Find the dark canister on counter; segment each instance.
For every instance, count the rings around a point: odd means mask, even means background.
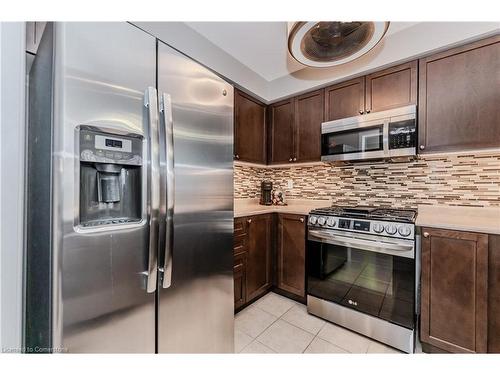
[[[263,205],[272,205],[272,190],[273,186],[271,181],[262,181],[261,186],[261,191],[260,204]]]

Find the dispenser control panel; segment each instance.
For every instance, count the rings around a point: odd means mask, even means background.
[[[128,152],[128,153],[132,152],[132,144],[131,140],[127,139],[107,136],[101,135],[95,135],[95,148],[103,150],[115,151]]]
[[[142,137],[138,135],[123,135],[107,134],[85,126],[80,128],[80,160],[89,162],[106,163],[129,165],[142,165]]]

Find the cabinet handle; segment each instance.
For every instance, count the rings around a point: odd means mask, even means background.
[[[236,155],[236,159],[239,159],[240,158],[239,155]]]
[[[292,162],[294,160],[291,158],[290,157],[289,162]]]
[[[300,220],[300,222],[304,223],[302,222],[304,222],[304,218],[301,217]]]
[[[425,146],[423,145],[421,145],[419,146],[420,150],[424,150],[425,148]]]
[[[293,162],[297,161],[297,158],[295,156],[293,159]]]
[[[363,114],[365,112],[363,110],[359,110],[359,114]]]
[[[249,224],[251,224],[252,220],[253,219],[248,219],[247,222]]]
[[[366,110],[366,113],[370,113],[372,111],[370,110]]]
[[[426,239],[427,238],[429,237],[429,233],[428,232],[424,232],[423,235]]]

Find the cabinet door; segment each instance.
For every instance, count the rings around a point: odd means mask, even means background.
[[[490,235],[488,244],[489,250],[488,281],[488,353],[500,353],[500,235]]]
[[[248,239],[248,243],[246,275],[246,282],[247,302],[266,292],[271,285],[271,229],[272,217],[270,214],[247,217]]]
[[[474,233],[435,229],[423,228],[422,251],[421,296],[421,341],[450,352],[463,353],[487,352],[487,301],[488,267],[488,235]]]
[[[277,273],[278,271],[277,283],[277,287],[301,297],[305,297],[305,249],[306,239],[305,230],[306,232],[305,216],[288,214],[280,214],[278,224],[278,252]]]
[[[419,140],[421,152],[429,152],[483,148],[500,146],[500,92],[498,88],[500,83],[500,36],[487,39],[431,56],[420,60],[419,65]]]
[[[294,147],[294,100],[292,98],[281,102],[273,104],[269,107],[271,127],[270,143],[270,163],[287,163],[293,161]]]
[[[255,99],[235,89],[234,110],[234,156],[236,160],[266,164],[267,160],[266,153],[266,106]]]
[[[242,306],[246,303],[246,257],[246,253],[240,253],[234,256],[234,262],[233,274],[234,280],[234,308],[237,309]]]
[[[298,162],[313,161],[320,161],[321,157],[321,123],[323,122],[324,108],[324,90],[320,90],[302,95],[295,99],[295,110],[296,140],[295,144],[296,148],[294,157]]]
[[[337,84],[326,88],[325,91],[325,121],[330,121],[355,116],[364,113],[365,107],[365,77],[360,77],[355,79]]]
[[[367,113],[381,111],[408,105],[416,104],[417,96],[417,61],[413,61],[408,63],[389,68],[366,76],[366,86],[365,109]]]

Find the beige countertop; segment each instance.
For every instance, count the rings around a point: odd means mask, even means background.
[[[443,206],[437,205],[435,206],[421,205],[418,208],[418,215],[416,221],[417,226],[438,228],[492,234],[500,234],[500,207],[485,207]]]
[[[259,204],[259,199],[234,199],[234,217],[240,217],[254,215],[277,212],[280,213],[286,213],[306,215],[313,209],[330,206],[332,201],[328,200],[307,200],[291,199],[287,200],[287,206],[265,206]]]

